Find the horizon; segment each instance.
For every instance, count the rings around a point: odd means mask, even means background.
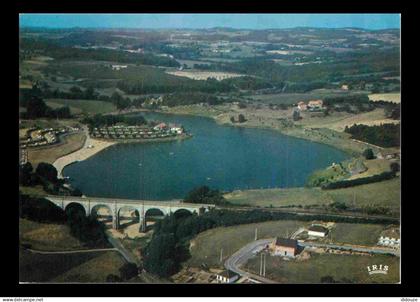
[[[370,30],[381,30],[400,29],[400,14],[19,14],[19,28],[62,29],[154,29],[169,30],[180,29],[185,30],[204,29],[225,28],[237,30],[261,30],[302,28],[327,29],[344,29],[348,28]]]

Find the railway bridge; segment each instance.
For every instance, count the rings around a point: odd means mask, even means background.
[[[199,215],[215,207],[215,205],[209,204],[184,203],[180,200],[162,201],[155,201],[137,200],[125,199],[109,198],[87,197],[60,196],[46,196],[45,198],[53,203],[65,211],[72,206],[77,206],[83,210],[86,216],[97,216],[98,210],[100,208],[106,207],[112,217],[112,227],[117,230],[120,226],[120,220],[122,216],[122,211],[129,210],[137,212],[140,224],[140,231],[145,231],[146,227],[146,213],[150,210],[159,210],[164,215],[168,215],[183,210],[185,210],[191,213],[196,213]]]

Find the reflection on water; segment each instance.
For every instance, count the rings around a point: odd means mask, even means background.
[[[76,163],[65,168],[63,174],[71,177],[71,184],[81,189],[84,194],[91,196],[150,199],[171,199],[184,197],[188,191],[197,186],[206,185],[223,190],[247,189],[302,186],[313,171],[343,160],[347,157],[345,153],[329,146],[287,136],[270,130],[228,127],[216,124],[213,120],[200,117],[146,113],[146,118],[181,124],[193,134],[193,138],[179,141],[141,144],[136,143],[115,145],[84,161]]]

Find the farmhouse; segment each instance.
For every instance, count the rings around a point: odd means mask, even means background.
[[[165,123],[161,123],[157,125],[153,128],[155,131],[161,131],[167,128],[167,125]]]
[[[272,243],[270,248],[272,252],[273,255],[278,256],[294,257],[297,253],[297,240],[284,238],[280,238],[276,237],[274,241]]]
[[[112,70],[120,70],[122,69],[127,68],[127,65],[111,65]]]
[[[325,237],[328,232],[328,229],[322,226],[318,225],[313,225],[308,228],[308,234],[309,236],[320,237]]]
[[[307,106],[305,102],[301,101],[299,103],[298,101],[298,106],[297,106],[299,110],[304,111],[308,110],[307,109]]]
[[[309,110],[317,110],[322,109],[323,103],[323,101],[321,100],[312,100],[310,101],[309,101],[307,106]]]
[[[395,248],[399,248],[400,246],[400,237],[399,230],[394,228],[395,229],[389,229],[384,231],[381,235],[378,241],[378,245],[386,246]]]
[[[218,283],[232,283],[238,280],[239,276],[235,273],[233,271],[227,270],[225,270],[218,274],[216,274],[216,279]]]

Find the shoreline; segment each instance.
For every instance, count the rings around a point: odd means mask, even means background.
[[[121,140],[99,139],[91,138],[88,133],[87,129],[85,129],[86,138],[84,144],[82,148],[76,151],[63,156],[54,161],[53,166],[57,169],[57,178],[63,179],[64,177],[62,173],[64,168],[69,165],[77,162],[85,160],[98,153],[106,149],[111,146],[118,144],[131,143],[145,143],[162,142],[166,142],[189,139],[193,136],[190,134],[185,134],[181,136],[178,136],[166,138],[144,139],[129,139]],[[92,148],[88,148],[89,144],[93,146]]]

